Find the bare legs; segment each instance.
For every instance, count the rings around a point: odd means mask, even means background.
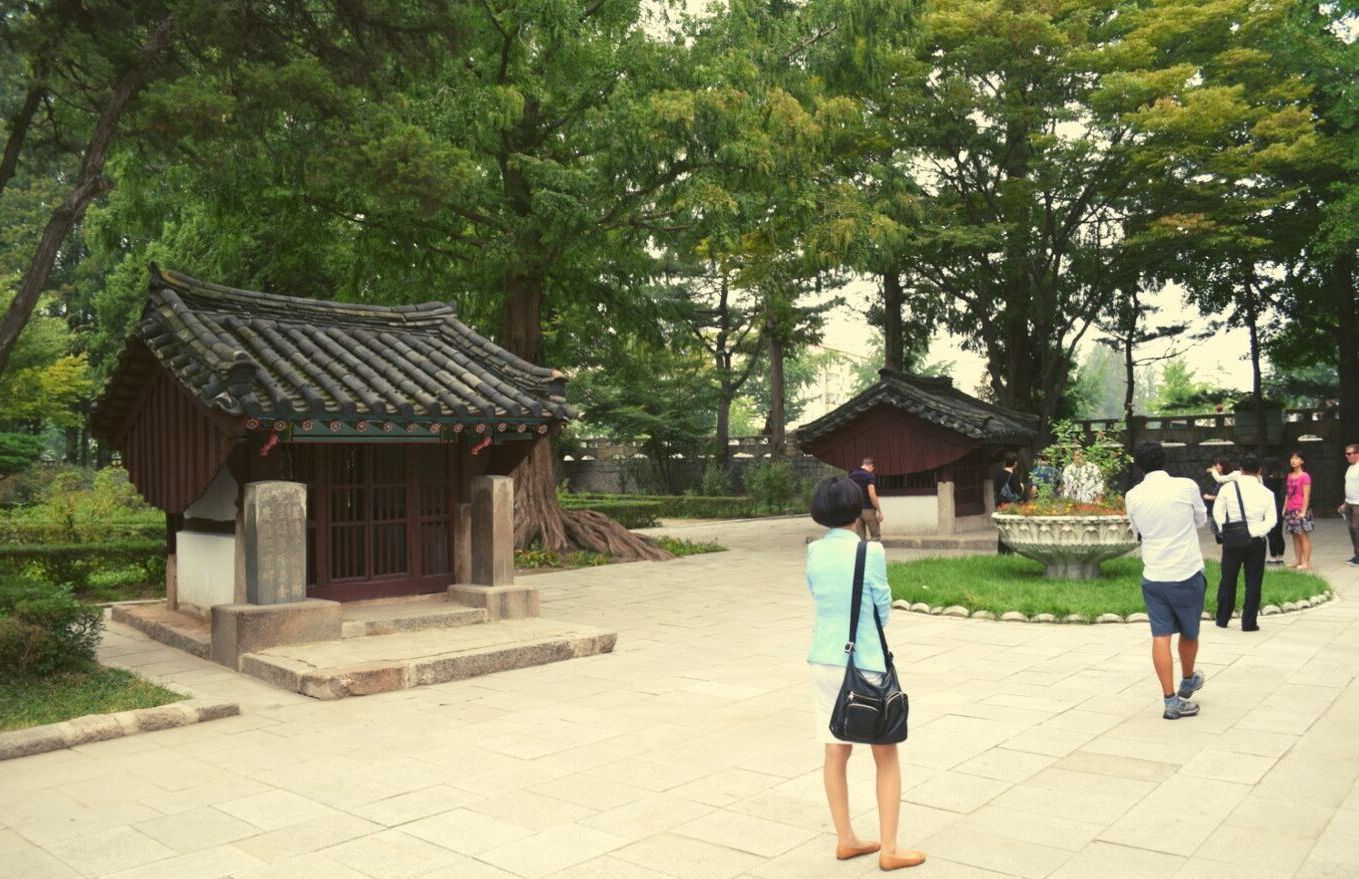
[[[1152,640],[1152,658],[1157,677],[1162,687],[1163,695],[1174,693],[1176,689],[1176,683],[1174,679],[1174,664],[1170,649],[1171,635],[1154,636]],[[1189,677],[1193,675],[1198,646],[1198,639],[1189,640],[1181,636],[1178,640],[1178,649],[1183,677]]]
[[[1310,534],[1305,533],[1296,533],[1292,535],[1295,563],[1291,567],[1302,570],[1310,570],[1311,547],[1312,543]]]
[[[880,826],[881,856],[889,856],[895,853],[901,796],[901,781],[897,746],[893,744],[871,746],[876,768],[876,795]]]
[[[823,781],[839,846],[846,847],[862,845],[862,841],[854,834],[850,819],[848,799],[847,764],[852,751],[852,745],[826,744],[823,772]]]
[[[876,788],[880,827],[881,851],[884,855],[895,851],[899,817],[901,785],[897,745],[871,745],[876,767]],[[847,766],[853,746],[848,744],[826,744],[823,780],[839,847],[860,847],[865,843],[856,836],[851,825],[848,797]]]

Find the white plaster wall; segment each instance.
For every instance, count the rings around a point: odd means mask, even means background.
[[[224,466],[219,471],[204,493],[185,510],[184,515],[188,518],[197,518],[221,521],[234,521],[236,517],[236,500],[238,487],[228,468]]]
[[[213,605],[233,603],[235,598],[236,556],[234,535],[180,530],[176,537],[176,579],[178,603],[206,613]],[[185,510],[184,517],[232,523],[236,517],[236,502],[238,487],[228,468],[223,467],[202,495]]]
[[[235,594],[235,540],[234,535],[179,531],[176,538],[177,594],[179,603],[191,605],[204,612],[214,605],[233,603]]]
[[[933,495],[926,496],[883,496],[879,499],[881,504],[884,518],[882,529],[884,535],[905,535],[934,534],[938,528],[938,499]]]

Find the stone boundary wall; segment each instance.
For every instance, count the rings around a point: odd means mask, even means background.
[[[706,455],[689,458],[673,457],[667,462],[671,485],[665,485],[654,462],[642,452],[641,444],[591,438],[573,442],[573,453],[558,461],[558,481],[566,480],[571,491],[630,494],[679,493],[697,487],[706,467],[714,460]],[[1247,451],[1255,451],[1254,445],[1237,446],[1236,416],[1225,411],[1199,414],[1137,417],[1137,438],[1166,442],[1169,472],[1194,479],[1206,488],[1213,483],[1205,473],[1214,456],[1221,454],[1236,462]],[[1343,494],[1344,445],[1359,438],[1341,438],[1337,409],[1286,410],[1278,443],[1269,446],[1265,457],[1278,457],[1286,468],[1288,451],[1299,447],[1307,457],[1306,468],[1313,478],[1314,507],[1318,515],[1332,515]],[[769,457],[768,436],[731,438],[728,491],[743,494],[743,472]],[[842,472],[798,451],[795,431],[788,436],[789,460],[800,480],[814,480]],[[1090,438],[1096,431],[1116,429],[1121,421],[1096,419],[1078,422]],[[1254,424],[1243,424],[1243,430],[1253,430]]]

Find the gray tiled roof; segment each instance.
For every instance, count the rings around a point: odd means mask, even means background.
[[[390,307],[303,299],[224,287],[153,267],[148,301],[133,335],[181,385],[211,409],[257,419],[421,422],[440,424],[504,422],[533,425],[561,422],[575,416],[564,396],[565,378],[559,371],[533,365],[489,341],[457,319],[454,305],[442,303]],[[119,373],[133,358],[130,343],[96,407],[96,414],[110,419],[135,389],[120,386]]]
[[[953,388],[951,379],[946,377],[924,377],[883,369],[878,382],[855,397],[818,419],[798,428],[797,441],[802,445],[815,441],[843,427],[876,406],[887,405],[967,437],[984,442],[1023,443],[1030,441],[1036,436],[1039,424],[1038,417],[987,403]]]

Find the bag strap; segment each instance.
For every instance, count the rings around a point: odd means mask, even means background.
[[[853,584],[851,615],[848,640],[845,646],[845,651],[851,664],[853,663],[853,654],[862,601],[867,541],[861,541],[857,544]],[[878,609],[875,602],[873,609],[875,622],[885,661],[890,670],[892,663],[892,656],[888,647]]]
[[[1246,518],[1239,481],[1234,480],[1233,483],[1238,501],[1238,505],[1241,516],[1241,521],[1246,521]],[[1228,522],[1230,522],[1230,511],[1227,507],[1225,514]]]

